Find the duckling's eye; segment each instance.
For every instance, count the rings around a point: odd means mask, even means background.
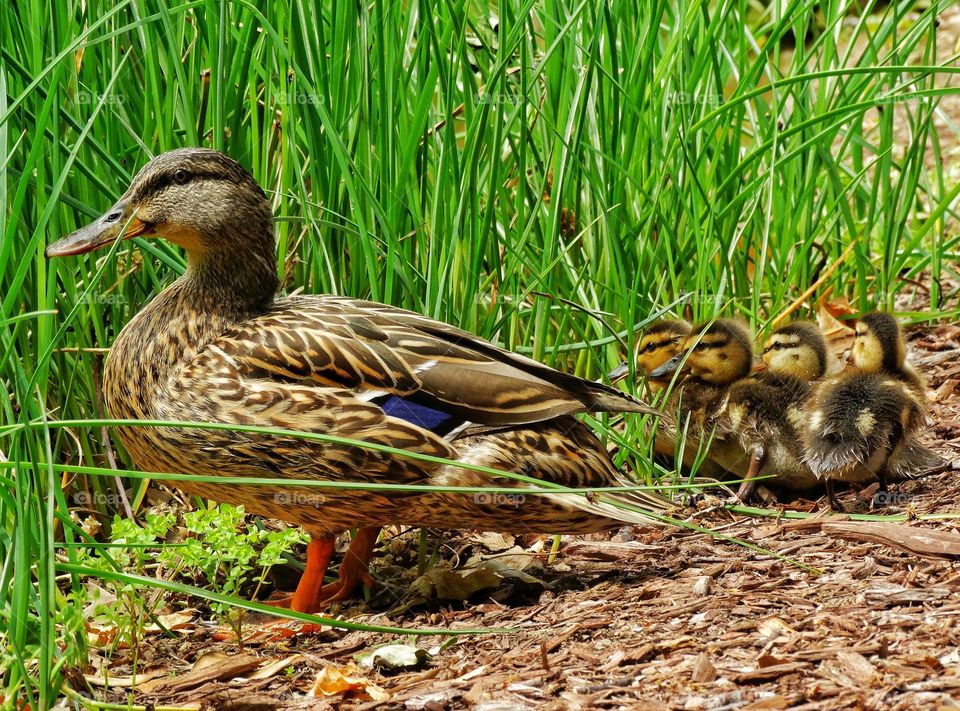
[[[181,185],[185,184],[188,180],[189,176],[186,170],[182,168],[179,168],[174,171],[172,178],[176,184]]]

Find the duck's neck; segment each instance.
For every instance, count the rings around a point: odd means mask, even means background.
[[[272,302],[278,286],[278,279],[272,254],[261,254],[256,251],[240,250],[234,254],[221,251],[214,254],[204,254],[188,253],[188,268],[181,280],[181,287],[189,296],[187,303],[197,311],[201,310],[240,319],[263,312]]]

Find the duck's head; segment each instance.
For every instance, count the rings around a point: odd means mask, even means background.
[[[645,374],[653,381],[661,379],[651,378],[651,373],[677,355],[682,352],[685,341],[692,329],[691,325],[684,320],[665,319],[652,324],[645,332],[637,347],[637,367],[639,371]],[[669,376],[663,380],[669,380]]]
[[[46,256],[51,257],[81,254],[108,246],[116,241],[138,237],[161,237],[185,249],[188,256],[189,270],[195,277],[241,288],[241,275],[244,298],[272,298],[276,285],[275,250],[271,207],[263,191],[249,173],[235,160],[214,150],[187,148],[163,153],[146,164],[135,177],[126,191],[101,217],[46,248]]]
[[[851,363],[860,370],[873,373],[883,372],[894,373],[903,370],[905,361],[906,348],[899,325],[892,315],[880,312],[865,314],[857,323],[850,358]]]
[[[810,381],[823,377],[827,370],[827,345],[822,333],[816,324],[808,321],[795,321],[774,331],[764,343],[763,360],[771,372],[791,375]]]
[[[727,385],[748,375],[752,369],[753,353],[750,333],[744,323],[734,319],[720,319],[693,328],[691,332],[684,340],[681,352],[650,373],[650,378],[662,378],[679,368],[688,379],[715,385]]]

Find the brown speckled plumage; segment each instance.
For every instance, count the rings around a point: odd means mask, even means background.
[[[440,322],[390,306],[337,296],[302,296],[274,300],[276,283],[271,212],[262,190],[236,162],[211,150],[187,149],[161,155],[146,165],[114,207],[104,217],[47,249],[50,256],[83,253],[129,235],[161,236],[187,249],[188,271],[142,310],[124,328],[112,346],[104,372],[105,404],[112,418],[214,422],[275,427],[320,433],[523,474],[545,481],[580,486],[628,485],[592,432],[570,415],[593,411],[648,412],[643,404],[618,390],[561,373]],[[515,485],[456,467],[343,444],[226,430],[133,426],[120,428],[118,435],[138,467],[150,471],[277,478],[277,488],[176,482],[183,490],[220,501],[245,505],[249,511],[301,525],[320,538],[352,528],[400,524],[446,528],[555,532],[591,532],[643,519],[589,496],[525,496],[522,505],[491,504],[472,494],[379,493],[283,486],[285,478],[406,484]],[[459,433],[442,436],[386,413],[373,399],[389,394],[416,398],[417,402],[476,424]],[[662,511],[670,502],[652,495],[622,494],[621,499]]]

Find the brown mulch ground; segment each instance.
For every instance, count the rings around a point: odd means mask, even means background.
[[[418,541],[409,533],[388,544],[373,565],[381,586],[371,601],[336,610],[341,620],[416,629],[512,628],[511,632],[448,637],[404,637],[247,619],[242,649],[230,631],[207,622],[210,613],[181,613],[173,637],[147,636],[138,649],[136,704],[237,709],[390,707],[407,709],[630,708],[723,709],[960,708],[960,477],[949,472],[898,485],[896,502],[876,513],[908,513],[907,522],[855,523],[836,513],[799,520],[737,516],[707,500],[690,520],[789,558],[753,550],[695,531],[674,529],[624,530],[609,540],[567,538],[554,563],[545,562],[550,540],[448,534],[442,560],[471,567],[470,554],[501,562],[510,574],[494,592],[474,594],[468,602],[425,602],[409,595]],[[913,359],[927,373],[934,399],[929,443],[951,462],[960,459],[960,326],[947,325],[912,332]],[[130,689],[117,685],[134,671],[129,649],[93,655],[88,679],[97,698],[123,702]],[[430,657],[397,673],[357,664],[357,655],[397,642],[430,651]],[[845,495],[850,508],[868,509],[872,490]],[[798,500],[785,509],[816,511],[819,504]],[[114,681],[106,690],[101,680],[104,667]],[[932,521],[928,515],[958,513]]]

